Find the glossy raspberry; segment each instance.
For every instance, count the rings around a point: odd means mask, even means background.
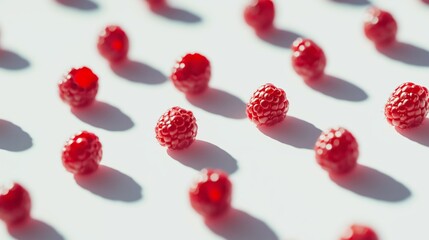
[[[293,68],[295,72],[306,80],[312,80],[318,78],[324,74],[324,70],[327,62],[326,57],[323,50],[315,43],[312,40],[299,38],[293,42],[292,47],[292,58],[291,60]]]
[[[272,0],[252,0],[252,2],[245,8],[244,13],[244,18],[247,24],[254,28],[256,30],[264,30],[269,28],[273,26],[275,15],[275,8],[274,4]]]
[[[102,145],[99,140],[99,138],[94,134],[86,131],[82,131],[69,139],[63,148],[62,153],[62,162],[66,170],[74,174],[88,174],[93,172],[98,169],[99,163],[102,158]]]
[[[377,240],[379,239],[376,233],[370,228],[366,226],[354,224],[350,226],[342,236],[339,240]]]
[[[173,68],[173,71],[170,77],[175,87],[180,91],[187,93],[195,94],[200,93],[207,89],[209,81],[211,77],[211,68],[209,60],[204,56],[198,53],[191,53],[186,55],[179,59]]]
[[[221,215],[225,213],[231,208],[232,188],[232,184],[229,179],[227,174],[220,170],[210,169],[205,169],[200,172],[200,175],[198,179],[189,190],[189,195],[191,206],[200,214],[204,217],[215,217]]]
[[[157,8],[155,7],[160,7],[166,4],[166,1],[164,0],[143,0],[146,1],[149,5],[149,7],[153,8],[153,7]]]
[[[100,34],[98,38],[98,42],[97,46],[100,54],[110,62],[117,62],[126,59],[128,53],[129,47],[129,41],[127,36],[123,29],[118,26],[112,25],[106,27]]]
[[[79,68],[72,68],[67,75],[65,75],[58,85],[60,98],[71,106],[74,107],[82,107],[90,104],[94,101],[98,91],[98,77],[87,67],[83,67]]]
[[[383,45],[388,44],[395,41],[398,27],[396,22],[393,16],[389,13],[383,10],[373,7],[369,9],[367,14],[367,18],[364,23],[364,32],[367,38],[374,42],[377,45]]]
[[[173,150],[178,150],[186,148],[192,144],[195,140],[198,128],[195,117],[192,112],[176,106],[170,109],[162,115],[159,119],[155,128],[156,137],[161,146],[165,146]]]
[[[7,224],[16,224],[20,223],[29,218],[31,209],[31,201],[30,196],[28,192],[24,187],[17,183],[13,183],[12,185],[8,186],[0,186],[0,219],[4,221]]]
[[[246,111],[248,118],[258,125],[264,125],[268,126],[273,125],[279,122],[283,121],[289,108],[289,102],[283,89],[275,87],[273,84],[269,83],[264,85],[263,85],[256,90],[247,105]]]
[[[334,128],[322,133],[316,142],[314,150],[315,152],[316,159],[320,166],[330,173],[337,174],[341,174],[349,172],[356,166],[359,153],[358,148],[358,144],[354,136],[347,130],[343,128]]]
[[[397,87],[388,100],[385,106],[385,115],[388,122],[392,125],[396,127],[404,129],[419,126],[425,118],[428,112],[429,108],[429,96],[427,88],[410,82],[406,82]]]

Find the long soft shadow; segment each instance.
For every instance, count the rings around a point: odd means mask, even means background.
[[[111,131],[124,131],[130,129],[134,126],[134,123],[129,116],[128,116],[116,107],[104,102],[97,101],[87,107],[81,108],[72,108],[71,112],[82,121],[87,123],[93,126]]]
[[[325,95],[341,100],[357,102],[367,100],[368,96],[364,90],[357,86],[345,80],[329,75],[325,75],[320,79],[312,81],[305,81],[306,84],[313,89],[320,92]]]
[[[313,149],[315,143],[317,139],[320,135],[322,131],[310,123],[295,117],[291,116],[287,116],[284,121],[273,126],[259,126],[258,129],[264,134],[280,142],[299,148]]]
[[[47,240],[63,240],[65,239],[55,228],[44,222],[39,220],[33,219],[29,219],[27,222],[23,223],[23,225],[8,227],[8,231],[11,236],[18,240],[42,240],[40,239]]]
[[[0,119],[0,148],[8,151],[17,152],[23,151],[28,149],[32,147],[33,141],[30,135],[18,126],[8,121]]]
[[[291,48],[292,43],[298,38],[303,36],[298,34],[291,31],[280,29],[279,29],[275,27],[274,28],[264,31],[256,32],[257,36],[262,40],[270,44],[283,48]]]
[[[165,4],[151,8],[152,12],[170,20],[178,21],[186,23],[197,23],[202,21],[201,17],[195,14],[184,9],[177,8],[172,6],[169,6],[168,4]]]
[[[397,202],[405,200],[411,196],[411,191],[404,185],[393,178],[375,169],[362,165],[358,165],[351,173],[344,175],[330,175],[330,177],[336,184],[357,194],[366,197],[389,202]]]
[[[90,0],[56,0],[58,3],[68,7],[74,8],[79,10],[88,11],[95,10],[99,8],[98,4]]]
[[[206,220],[205,223],[211,231],[218,235],[227,240],[278,240],[279,238],[276,234],[266,223],[261,220],[254,217],[243,211],[235,209],[231,209],[226,215],[216,219]]]
[[[21,70],[29,67],[30,66],[30,62],[29,61],[18,54],[14,52],[8,50],[2,49],[0,49],[0,68],[3,68],[9,70]]]
[[[396,128],[396,129],[399,133],[407,138],[420,144],[429,147],[429,120],[425,119],[420,126],[414,128],[406,129],[402,129]]]
[[[199,140],[195,140],[195,142],[188,148],[180,151],[170,150],[166,151],[172,158],[176,160],[180,163],[187,166],[197,170],[201,170],[205,168],[209,168],[220,169],[225,171],[230,174],[235,173],[238,169],[237,160],[228,153],[219,147],[211,143]]]
[[[355,5],[367,5],[371,3],[367,0],[331,0],[334,2],[346,4]]]
[[[396,42],[388,46],[382,47],[377,47],[377,50],[384,55],[392,59],[411,65],[421,66],[425,67],[429,67],[429,51],[425,49],[407,43],[401,42]]]
[[[193,105],[200,108],[212,113],[226,117],[236,119],[242,119],[246,117],[245,110],[246,112],[246,104],[242,100],[235,96],[229,93],[222,90],[213,88],[209,88],[204,92],[200,94],[196,95],[192,95],[188,94],[186,97],[189,102]]]
[[[99,169],[95,172],[91,174],[87,175],[75,175],[75,182],[83,188],[101,197],[112,200],[128,202],[132,202],[140,200],[143,197],[142,188],[135,180],[123,173],[119,171],[112,168],[106,166],[100,165]]]
[[[115,74],[130,81],[139,83],[148,84],[159,84],[164,83],[168,78],[158,70],[150,66],[140,62],[132,60],[126,60],[120,63],[111,64],[111,68]]]

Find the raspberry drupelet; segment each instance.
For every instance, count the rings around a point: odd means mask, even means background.
[[[373,7],[368,10],[366,19],[364,22],[364,32],[367,38],[372,41],[377,45],[386,45],[391,43],[395,41],[398,28],[397,24],[393,16],[388,12],[375,7]]]
[[[4,185],[0,186],[0,219],[4,221],[7,225],[13,225],[21,223],[28,219],[30,217],[31,205],[31,199],[29,194],[27,190],[21,185],[17,183],[14,183],[8,186]]]
[[[354,136],[347,129],[341,128],[333,128],[321,134],[316,142],[314,149],[315,151],[315,156],[318,163],[321,167],[330,173],[337,174],[342,174],[350,172],[357,164],[357,160],[359,155],[358,144]]]
[[[260,31],[272,28],[275,16],[275,8],[274,4],[272,0],[252,0],[250,4],[245,8],[244,13],[244,18],[247,24],[254,28],[256,31]]]
[[[102,145],[96,135],[87,131],[83,131],[73,136],[68,140],[63,148],[62,153],[62,162],[66,170],[74,174],[88,174],[93,172],[97,170],[100,162],[102,158]]]
[[[172,150],[180,150],[189,147],[195,140],[197,133],[198,128],[195,117],[192,112],[176,106],[171,108],[160,117],[156,125],[155,129],[156,137],[160,145]]]
[[[283,89],[277,87],[270,83],[263,85],[256,90],[250,100],[247,104],[246,111],[248,118],[253,122],[258,125],[263,125],[270,126],[280,122],[284,120],[288,111],[289,107],[289,102]]]
[[[189,195],[191,206],[201,215],[206,218],[213,218],[224,214],[231,208],[232,190],[232,184],[229,179],[228,175],[224,172],[220,170],[212,169],[203,169],[200,173],[198,180],[193,184],[189,191]]]
[[[127,58],[129,47],[129,41],[127,36],[125,32],[121,27],[115,25],[111,25],[106,27],[99,35],[97,47],[100,54],[106,59],[111,62],[119,62]]]
[[[387,120],[390,124],[396,127],[403,129],[415,127],[419,126],[427,116],[429,109],[429,97],[428,90],[426,87],[415,84],[411,82],[406,82],[397,87],[391,95],[386,103],[384,112]]]
[[[204,56],[198,53],[189,53],[182,57],[178,60],[173,68],[172,73],[170,77],[175,87],[180,91],[185,93],[196,94],[200,93],[207,89],[209,81],[211,77],[211,66],[209,60]]]
[[[306,80],[314,80],[322,76],[324,72],[327,62],[324,52],[316,43],[309,39],[298,38],[293,42],[292,47],[292,56],[291,60],[292,66],[296,73]]]
[[[377,235],[374,230],[369,227],[361,225],[353,224],[346,230],[339,240],[377,240],[379,239]]]
[[[71,106],[74,107],[82,107],[86,106],[90,104],[94,101],[98,91],[99,86],[98,83],[98,77],[94,74],[90,68],[86,67],[82,67],[80,68],[72,68],[63,78],[58,84],[59,94],[60,98]]]

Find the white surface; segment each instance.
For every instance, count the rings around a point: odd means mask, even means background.
[[[408,45],[393,48],[389,57],[377,51],[363,35],[362,20],[368,4],[363,0],[348,0],[354,4],[323,0],[299,0],[277,1],[276,25],[280,29],[271,40],[287,47],[297,34],[312,38],[324,49],[328,59],[327,74],[340,79],[318,90],[310,88],[293,71],[290,64],[290,49],[261,41],[243,21],[242,10],[248,1],[212,0],[170,0],[174,9],[165,17],[150,12],[141,0],[68,0],[78,6],[99,7],[85,10],[60,4],[53,0],[5,0],[0,2],[1,46],[10,53],[0,58],[0,181],[16,180],[29,189],[33,202],[33,215],[39,222],[11,234],[1,224],[0,239],[196,239],[267,240],[278,239],[323,240],[336,239],[346,226],[355,222],[372,225],[383,240],[424,239],[427,235],[426,222],[429,211],[428,170],[429,121],[404,136],[387,124],[383,114],[384,103],[395,87],[406,81],[412,81],[429,87],[429,33],[426,26],[429,21],[429,6],[418,1],[396,1],[380,0],[371,2],[392,12],[399,23],[399,39]],[[233,205],[242,212],[237,216],[226,220],[224,226],[208,226],[189,206],[187,191],[199,168],[206,165],[223,168],[230,172],[234,187]],[[335,182],[316,164],[311,149],[320,131],[339,125],[348,128],[358,139],[361,153],[359,161],[364,166],[342,180]],[[75,115],[57,97],[56,83],[71,66],[90,66],[100,78],[99,101],[108,105],[101,104],[95,115]],[[105,167],[89,179],[77,182],[60,164],[60,149],[69,136],[83,129],[95,132],[103,143],[104,156],[102,162]],[[154,126],[159,116],[174,104],[192,110],[196,116],[199,127],[197,144],[175,157],[189,161],[174,160],[154,137]],[[287,91],[290,103],[289,120],[264,134],[244,117],[245,104],[255,89],[268,81]],[[211,86],[215,89],[198,99],[188,99],[174,88],[167,78],[176,58],[189,51],[201,52],[211,60],[213,71]],[[122,25],[131,40],[131,59],[149,66],[142,70],[128,72],[128,77],[141,80],[134,82],[117,75],[99,55],[95,47],[97,34],[105,25],[112,23]]]

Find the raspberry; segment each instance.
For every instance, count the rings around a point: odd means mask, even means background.
[[[62,153],[62,162],[66,170],[74,174],[88,174],[93,172],[98,169],[99,163],[102,157],[102,145],[100,142],[98,137],[94,134],[86,131],[82,131],[69,139],[63,148]]]
[[[374,42],[377,45],[385,45],[395,41],[398,27],[396,22],[393,16],[389,13],[383,10],[373,7],[369,9],[367,18],[364,23],[364,32],[367,38]]]
[[[200,175],[198,179],[189,190],[189,195],[191,206],[200,214],[204,217],[214,217],[219,216],[227,212],[231,207],[232,184],[229,179],[227,174],[220,170],[210,169],[203,169],[200,173]]]
[[[81,107],[86,106],[90,104],[94,101],[98,91],[98,77],[94,74],[90,68],[86,67],[79,68],[72,68],[67,75],[65,75],[61,82],[58,85],[60,98],[71,106],[74,107]]]
[[[272,0],[254,0],[244,9],[244,18],[247,24],[254,28],[254,29],[258,31],[267,29],[272,27],[273,25],[275,14],[275,9],[274,4]]]
[[[385,106],[385,115],[388,122],[392,125],[399,128],[404,129],[419,126],[425,118],[428,112],[429,108],[429,96],[427,88],[410,82],[406,82],[397,87],[388,100]]]
[[[341,240],[378,240],[378,237],[376,233],[370,228],[366,226],[354,224],[350,226],[340,239]]]
[[[325,55],[322,49],[315,43],[312,40],[299,38],[293,42],[292,47],[292,65],[297,74],[304,78],[306,80],[312,80],[318,78],[323,75],[327,60]]]
[[[269,83],[264,85],[263,85],[256,90],[247,105],[246,111],[248,118],[258,125],[263,125],[270,126],[283,121],[289,108],[289,102],[283,89],[275,87],[273,84]]]
[[[173,71],[170,77],[175,87],[181,92],[195,94],[203,92],[208,87],[208,83],[211,77],[211,68],[209,60],[204,56],[198,53],[191,53],[187,54],[177,61],[173,69]]]
[[[198,128],[195,117],[192,112],[176,106],[176,107],[171,108],[160,117],[155,128],[156,137],[161,146],[165,146],[173,150],[178,150],[186,148],[192,144],[195,140]]]
[[[157,8],[155,7],[160,7],[166,4],[166,1],[164,0],[146,0],[146,1],[149,5],[149,7],[153,8],[153,7]]]
[[[30,217],[31,203],[30,196],[28,192],[24,187],[17,183],[13,183],[12,185],[8,186],[0,186],[0,219],[4,221],[7,224],[17,224],[22,222]]]
[[[343,128],[334,128],[322,133],[316,142],[315,147],[314,146],[315,151],[316,159],[319,165],[330,173],[341,174],[349,172],[356,166],[359,153],[358,148],[358,144],[354,136],[347,130]]]
[[[123,29],[118,26],[112,25],[106,27],[100,34],[98,38],[98,42],[97,46],[100,54],[110,62],[118,62],[124,60],[127,56],[129,48],[129,41],[127,36]]]

